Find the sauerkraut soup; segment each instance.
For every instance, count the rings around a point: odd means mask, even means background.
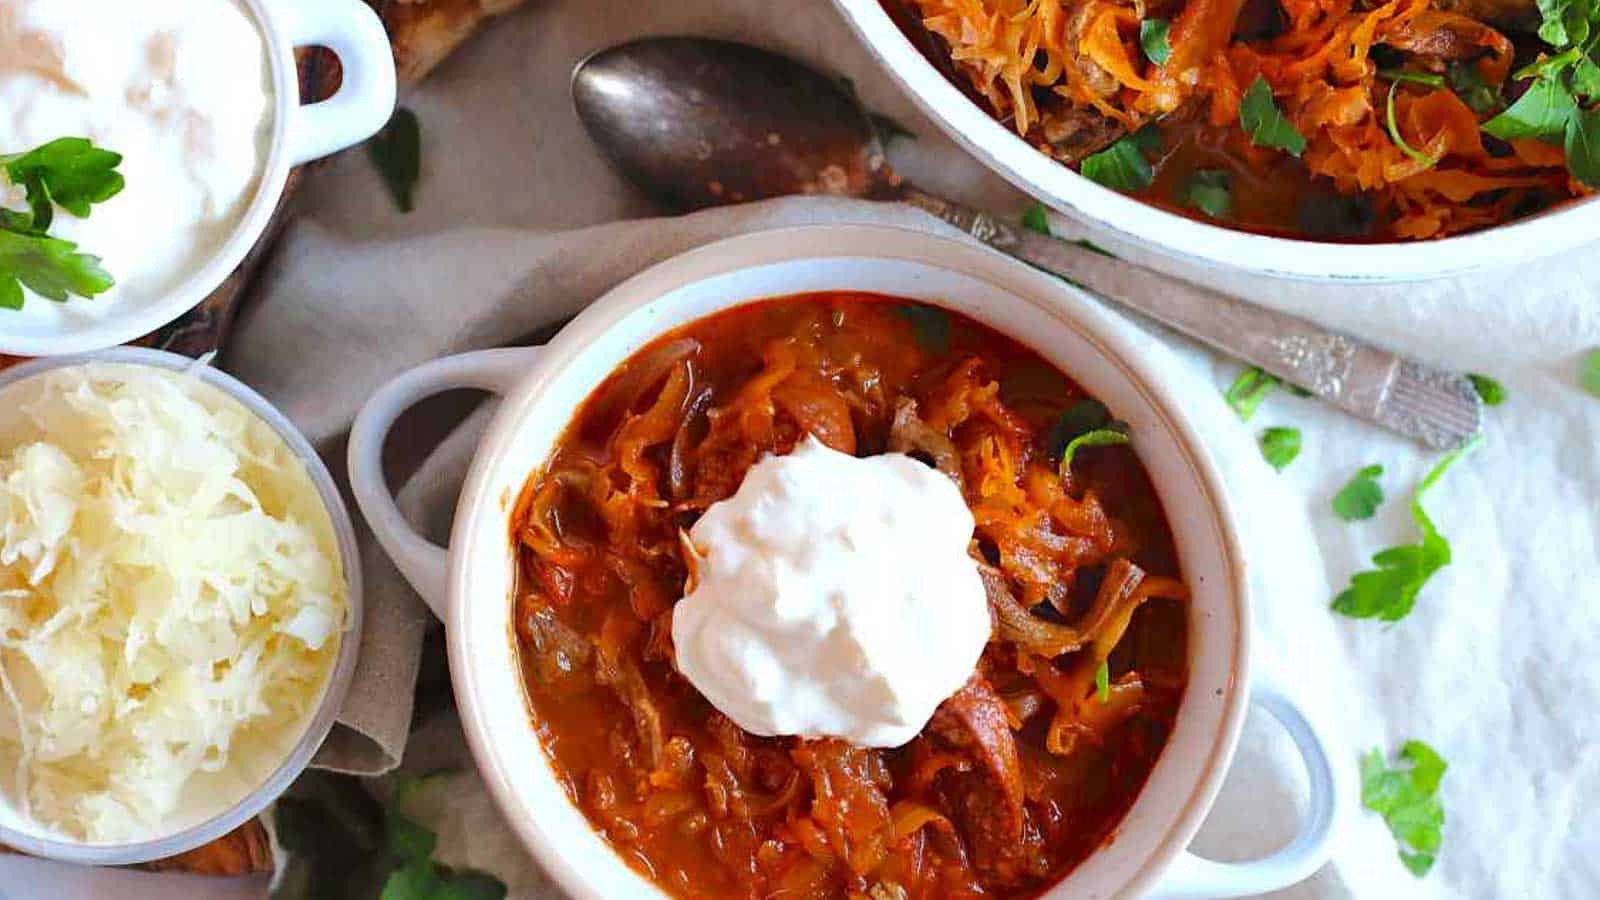
[[[589,396],[519,498],[511,535],[519,560],[514,622],[535,731],[570,799],[622,858],[666,893],[687,897],[1029,897],[1046,891],[1106,841],[1135,801],[1172,731],[1188,676],[1188,597],[1164,510],[1114,410],[1108,410],[1035,352],[975,321],[941,308],[880,295],[830,291],[737,306],[663,335],[629,358]]]
[[[0,387],[0,805],[29,832],[68,842],[121,845],[153,840],[210,821],[243,800],[283,766],[324,701],[352,612],[339,534],[307,466],[273,426],[232,397],[193,374],[140,364],[84,363],[48,369]]]

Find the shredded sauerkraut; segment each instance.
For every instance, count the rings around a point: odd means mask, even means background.
[[[303,464],[270,426],[227,395],[189,375],[134,365],[94,364],[59,369],[24,380],[0,394],[0,796],[23,816],[61,833],[97,843],[143,840],[198,822],[238,801],[280,764],[319,702],[335,660],[346,615],[346,584],[332,522]]]

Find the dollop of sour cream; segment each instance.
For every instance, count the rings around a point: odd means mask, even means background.
[[[751,468],[734,496],[711,506],[692,528],[691,590],[674,608],[672,631],[678,668],[707,699],[743,729],[754,734],[841,738],[861,747],[895,747],[917,736],[933,713],[971,675],[990,633],[990,620],[982,580],[967,550],[975,522],[954,482],[907,455],[892,453],[858,459],[808,438],[789,455],[768,457]]]
[[[80,252],[98,256],[118,285],[93,300],[70,299],[72,315],[91,314],[110,308],[118,297],[144,300],[167,292],[192,273],[231,235],[247,208],[265,163],[273,108],[266,43],[254,19],[237,0],[0,0],[0,154],[21,153],[63,137],[84,137],[123,156],[124,191],[80,219],[58,209],[49,234],[78,243]],[[0,199],[9,208],[23,209],[23,190],[0,177]],[[28,315],[60,315],[62,308],[29,294],[23,310]]]

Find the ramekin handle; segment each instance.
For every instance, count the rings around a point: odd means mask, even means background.
[[[1350,800],[1343,768],[1333,765],[1326,740],[1287,692],[1271,677],[1258,674],[1252,686],[1251,703],[1268,711],[1290,735],[1306,767],[1310,785],[1310,804],[1298,834],[1287,846],[1261,859],[1236,863],[1226,863],[1209,860],[1187,851],[1179,856],[1151,897],[1163,900],[1183,900],[1255,896],[1294,885],[1316,872],[1327,860],[1340,823],[1347,817]]]
[[[392,51],[384,26],[372,9],[361,0],[272,0],[265,6],[293,47],[325,47],[339,57],[343,81],[335,94],[326,100],[293,109],[288,124],[288,146],[291,163],[297,165],[324,157],[364,141],[384,126],[392,114],[396,103],[396,70]]]
[[[385,480],[382,457],[384,443],[399,416],[423,399],[453,389],[478,389],[502,396],[509,391],[528,370],[540,347],[482,350],[432,361],[398,376],[378,390],[361,409],[353,424],[348,447],[348,471],[356,502],[376,538],[409,583],[442,621],[447,618],[448,551],[426,539],[406,520]]]

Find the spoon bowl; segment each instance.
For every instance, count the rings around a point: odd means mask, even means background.
[[[669,208],[685,210],[799,194],[881,197],[896,183],[867,115],[847,87],[792,59],[747,45],[700,37],[645,38],[596,52],[576,66],[571,84],[577,115],[593,141],[619,170]]]

